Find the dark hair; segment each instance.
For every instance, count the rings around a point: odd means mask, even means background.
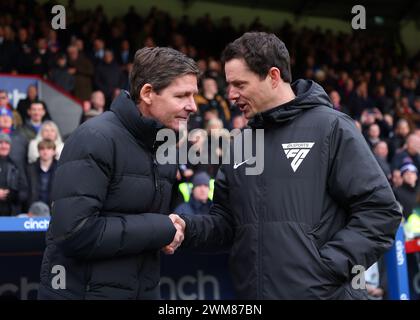
[[[36,100],[30,103],[29,109],[31,109],[32,105],[37,104],[39,104],[43,106],[44,111],[48,110],[46,108],[46,107],[45,103],[43,101],[36,99]]]
[[[38,150],[45,149],[51,149],[56,150],[56,145],[53,141],[48,139],[44,139],[39,142],[37,146]]]
[[[152,85],[154,91],[158,93],[162,90],[169,86],[174,79],[180,76],[191,74],[198,76],[199,74],[199,70],[197,65],[194,60],[180,52],[171,48],[165,47],[158,47],[152,48],[146,47],[137,51],[134,58],[133,68],[130,74],[130,94],[132,99],[137,103],[140,101],[139,92],[144,85],[148,83]]]
[[[276,67],[280,70],[283,81],[290,83],[292,80],[289,53],[285,45],[275,34],[262,32],[247,32],[231,43],[227,45],[222,54],[222,62],[225,63],[233,59],[244,59],[250,70],[259,75],[261,79],[266,77],[270,68],[272,67]]]

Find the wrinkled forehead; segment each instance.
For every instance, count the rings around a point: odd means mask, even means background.
[[[187,74],[175,78],[169,85],[169,86],[164,89],[165,90],[177,93],[193,94],[197,94],[198,92],[198,79],[196,75],[194,74]]]

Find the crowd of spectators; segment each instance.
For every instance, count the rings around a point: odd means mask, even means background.
[[[36,74],[50,81],[81,100],[83,108],[81,123],[108,110],[113,99],[122,89],[128,89],[128,78],[136,49],[146,46],[170,46],[183,52],[197,61],[201,72],[200,93],[195,99],[199,110],[191,117],[189,129],[201,128],[205,131],[195,133],[196,138],[191,143],[206,149],[206,139],[213,135],[220,139],[226,138],[225,129],[242,128],[246,126],[246,119],[226,98],[226,85],[219,56],[224,46],[247,30],[274,32],[284,41],[290,52],[293,78],[310,78],[321,84],[330,96],[334,108],[349,115],[361,130],[402,205],[406,217],[411,214],[417,203],[417,177],[420,164],[420,53],[410,58],[406,54],[403,44],[396,38],[374,35],[365,32],[335,33],[331,30],[296,28],[286,21],[278,28],[267,27],[258,17],[249,25],[233,26],[230,18],[226,17],[216,23],[209,13],[193,21],[186,15],[178,19],[166,12],[153,7],[147,12],[137,12],[135,7],[130,7],[125,15],[109,18],[101,7],[85,10],[78,9],[75,1],[69,1],[66,7],[66,30],[52,30],[50,25],[52,1],[41,5],[34,1],[5,0],[0,3],[0,73],[23,74]],[[27,98],[19,102],[17,109],[13,109],[8,102],[8,92],[0,90],[0,215],[16,214],[28,208],[32,202],[43,201],[48,204],[52,177],[64,143],[59,130],[48,114],[49,106],[38,99],[36,87],[30,86],[27,92]],[[181,165],[178,177],[180,182],[191,181],[195,173],[205,171],[211,179],[215,177],[218,165]],[[11,183],[5,177],[8,169],[16,175]],[[221,157],[221,149],[217,149],[217,156]]]

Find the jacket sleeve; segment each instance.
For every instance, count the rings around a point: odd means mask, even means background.
[[[84,259],[98,259],[124,255],[138,254],[145,250],[157,250],[168,244],[173,240],[176,230],[168,216],[155,213],[141,213],[125,214],[116,212],[112,214],[101,215],[102,206],[106,198],[109,185],[113,170],[113,159],[114,155],[112,141],[90,128],[85,128],[85,130],[70,137],[64,148],[61,160],[55,174],[53,197],[52,214],[50,225],[50,233],[55,244],[60,247],[66,256]]]
[[[320,255],[323,261],[337,278],[342,280],[350,278],[353,266],[361,265],[368,269],[391,246],[402,217],[390,186],[363,137],[354,125],[350,118],[344,116],[338,118],[333,126],[330,138],[330,159],[328,185],[328,192],[348,214],[347,225],[339,231],[326,243],[320,249]]]
[[[180,215],[186,223],[185,238],[183,244],[184,247],[197,248],[215,248],[219,249],[225,247],[230,246],[234,237],[233,220],[229,204],[229,185],[224,170],[224,165],[222,165],[217,174],[215,183],[214,196],[214,201],[209,214],[203,215]]]

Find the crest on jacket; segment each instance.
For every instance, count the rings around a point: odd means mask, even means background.
[[[294,172],[296,172],[296,171],[303,161],[315,143],[313,142],[303,142],[299,143],[290,143],[282,144],[282,146],[286,155],[287,159],[292,158],[291,166]]]

